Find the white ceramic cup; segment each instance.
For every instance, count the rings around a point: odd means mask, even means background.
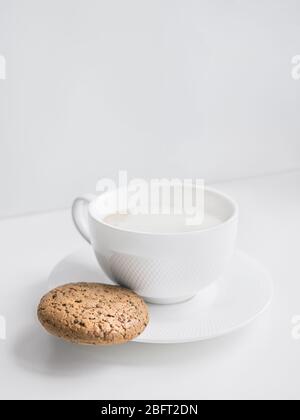
[[[167,233],[161,234],[130,231],[107,224],[103,219],[107,216],[107,200],[112,200],[117,191],[106,193],[100,196],[87,195],[78,198],[74,201],[72,212],[75,225],[80,233],[92,246],[99,264],[110,279],[119,284],[133,290],[150,303],[163,304],[171,304],[180,302],[190,299],[207,286],[221,278],[234,253],[238,223],[238,206],[232,199],[224,194],[209,188],[205,188],[205,211],[211,213],[220,218],[221,222],[211,228],[178,233]]]

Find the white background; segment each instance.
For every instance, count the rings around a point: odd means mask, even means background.
[[[291,58],[300,53],[300,0],[21,0],[0,0],[0,52],[7,60],[7,81],[0,81],[0,217],[28,212],[68,207],[76,194],[94,190],[97,178],[117,175],[118,169],[127,169],[131,176],[181,176],[204,178],[209,182],[290,170],[300,168],[300,83],[291,78]]]

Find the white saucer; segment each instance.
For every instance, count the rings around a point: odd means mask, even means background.
[[[134,341],[142,343],[182,343],[206,340],[225,335],[246,326],[260,315],[271,303],[273,292],[273,285],[269,273],[254,259],[241,252],[237,251],[231,265],[222,279],[202,292],[190,301],[184,303],[166,306],[154,305],[149,305],[151,321],[144,333]],[[56,267],[49,278],[49,289],[71,282],[97,282],[113,284],[100,269],[91,249],[87,247],[61,261]]]

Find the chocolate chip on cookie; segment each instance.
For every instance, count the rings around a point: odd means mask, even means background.
[[[122,344],[134,339],[142,333],[149,323],[148,309],[141,297],[129,290],[121,287],[98,284],[99,283],[78,283],[76,284],[68,284],[57,288],[50,292],[42,298],[38,308],[38,319],[45,329],[51,334],[71,342],[80,344],[97,345],[105,345]]]

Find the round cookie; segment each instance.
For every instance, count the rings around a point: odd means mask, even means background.
[[[54,289],[42,298],[38,308],[38,319],[45,329],[51,334],[71,342],[80,344],[97,345],[105,345],[122,344],[134,339],[141,334],[149,323],[148,309],[141,297],[129,290],[121,287],[98,284],[99,283],[79,283],[75,284],[68,284]]]

